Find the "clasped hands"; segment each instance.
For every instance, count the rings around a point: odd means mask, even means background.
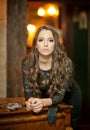
[[[34,98],[33,97],[29,98],[26,102],[26,108],[28,111],[32,111],[31,110],[36,113],[38,113],[42,110],[43,106],[43,103],[41,99],[37,98]]]

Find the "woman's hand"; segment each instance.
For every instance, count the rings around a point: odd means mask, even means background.
[[[26,109],[30,111],[31,110],[35,112],[36,113],[40,112],[41,111],[43,107],[43,103],[41,99],[37,98],[30,97],[32,98],[28,99],[28,101],[26,103]]]

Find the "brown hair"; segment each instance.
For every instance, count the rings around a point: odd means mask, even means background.
[[[51,96],[55,93],[59,91],[61,87],[64,87],[62,86],[66,85],[66,81],[70,81],[72,76],[72,69],[73,71],[72,63],[71,59],[68,57],[64,49],[63,45],[60,44],[59,40],[59,36],[55,28],[49,25],[47,25],[39,27],[37,31],[33,40],[32,46],[32,50],[29,57],[29,69],[30,67],[29,71],[30,79],[31,82],[29,87],[33,89],[34,92],[37,97],[40,97],[40,92],[38,88],[39,87],[38,80],[38,75],[40,70],[39,67],[38,62],[39,54],[37,49],[36,48],[36,44],[39,32],[44,29],[49,30],[52,32],[55,42],[55,46],[54,51],[52,55],[53,58],[51,71],[50,78],[50,87],[48,91],[48,94]]]

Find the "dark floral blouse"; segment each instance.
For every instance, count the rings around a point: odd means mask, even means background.
[[[48,96],[47,92],[50,86],[49,82],[50,74],[51,70],[43,71],[45,70],[40,70],[39,77],[39,87],[40,91],[42,94],[42,98],[50,98],[52,99],[52,105],[55,105],[62,102],[63,99],[66,91],[66,85],[62,88],[56,93],[51,97],[49,97],[49,94]],[[29,60],[27,57],[23,62],[22,64],[23,78],[24,91],[25,95],[25,99],[27,100],[31,97],[34,97],[34,94],[31,88],[29,88],[29,85],[31,81],[30,82],[29,69]]]

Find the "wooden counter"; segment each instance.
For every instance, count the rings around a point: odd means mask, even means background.
[[[4,108],[0,107],[0,130],[66,130],[66,128],[70,128],[71,130],[70,123],[71,115],[71,111],[72,107],[68,105],[60,104],[59,106],[59,110],[57,114],[57,119],[55,124],[51,125],[48,124],[47,117],[47,112],[48,108],[45,108],[39,113],[38,114],[33,112],[29,111],[26,110],[25,107],[12,111],[8,111]],[[23,103],[25,102],[24,98],[20,98],[21,97],[17,98],[0,98],[0,106],[4,105],[11,102],[19,102]]]

